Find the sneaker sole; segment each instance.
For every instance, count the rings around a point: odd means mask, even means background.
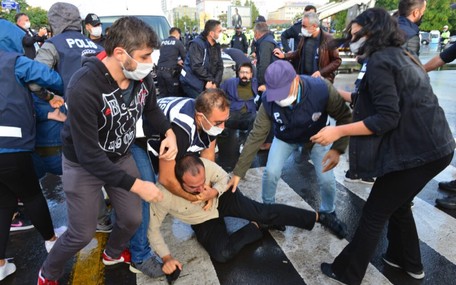
[[[406,271],[407,274],[413,278],[419,280],[424,278],[425,277],[425,273],[424,272],[416,273]],[[393,263],[394,262],[389,261],[383,257],[382,256],[383,261],[390,266],[397,269],[403,269],[402,267],[397,264]]]
[[[96,232],[99,233],[111,233],[112,231],[112,229],[107,230],[97,229]]]
[[[28,225],[30,226],[14,227],[10,227],[10,232],[22,231],[29,230],[34,228],[34,225]]]
[[[137,269],[130,264],[129,269],[132,273],[141,274],[143,274],[143,272]]]

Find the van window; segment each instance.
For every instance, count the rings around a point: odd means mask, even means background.
[[[157,34],[161,40],[162,40],[168,37],[169,33],[170,27],[168,22],[164,16],[134,16],[139,18],[151,26]],[[106,28],[111,26],[114,22],[122,16],[99,16],[100,20],[102,24],[103,29],[103,33]]]

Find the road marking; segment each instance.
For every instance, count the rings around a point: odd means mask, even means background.
[[[104,272],[105,266],[101,260],[103,251],[105,248],[109,235],[104,233],[96,233],[94,237],[89,244],[80,251],[76,256],[76,260],[74,264],[71,276],[71,280],[70,284],[79,285],[77,284],[92,285],[101,285],[105,283]]]

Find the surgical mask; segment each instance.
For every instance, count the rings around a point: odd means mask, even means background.
[[[24,29],[29,29],[31,25],[30,22],[25,22],[24,27]]]
[[[102,27],[100,26],[96,26],[98,27],[92,27],[91,31],[91,35],[93,35],[95,37],[100,37],[102,33]]]
[[[281,100],[276,100],[275,103],[281,107],[286,107],[290,106],[297,100],[298,90],[299,86],[297,86],[295,81],[293,81],[292,86],[293,87],[289,95],[285,98]]]
[[[312,32],[311,34],[307,29],[303,28],[301,28],[301,32],[304,37],[310,37],[312,36]]]
[[[288,97],[279,101],[276,100],[275,103],[281,107],[286,107],[290,106],[296,101],[297,97],[296,95],[289,95]]]
[[[125,77],[132,80],[136,80],[138,81],[143,79],[149,74],[150,74],[153,68],[153,63],[140,63],[138,62],[134,59],[124,50],[124,51],[131,59],[137,63],[137,66],[135,70],[131,71],[126,70],[123,64],[121,63],[123,74],[124,72]]]
[[[217,126],[212,125],[209,121],[204,114],[202,114],[205,119],[211,126],[212,127],[208,130],[205,129],[202,123],[201,124],[202,129],[209,135],[212,136],[216,136],[222,133],[223,131],[223,129]]]
[[[367,39],[365,36],[360,38],[355,42],[350,42],[350,49],[352,53],[357,54],[359,54],[358,53],[360,49],[365,43]]]
[[[220,35],[217,39],[211,36],[213,40],[217,43],[220,43]]]

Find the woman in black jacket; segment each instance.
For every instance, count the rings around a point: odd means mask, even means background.
[[[332,264],[324,263],[320,267],[324,274],[345,284],[360,284],[375,250],[383,229],[388,221],[388,248],[382,259],[390,266],[399,268],[415,279],[425,278],[420,255],[419,241],[410,203],[428,182],[449,164],[453,156],[455,144],[443,111],[430,85],[430,80],[418,59],[401,48],[404,41],[396,22],[385,10],[376,8],[366,10],[350,23],[347,29],[347,40],[353,53],[357,54],[365,62],[355,93],[341,92],[342,96],[353,104],[353,123],[341,126],[327,127],[311,138],[313,142],[326,145],[344,136],[350,136],[350,171],[361,177],[378,177],[365,204],[358,227],[352,240],[336,258]]]

